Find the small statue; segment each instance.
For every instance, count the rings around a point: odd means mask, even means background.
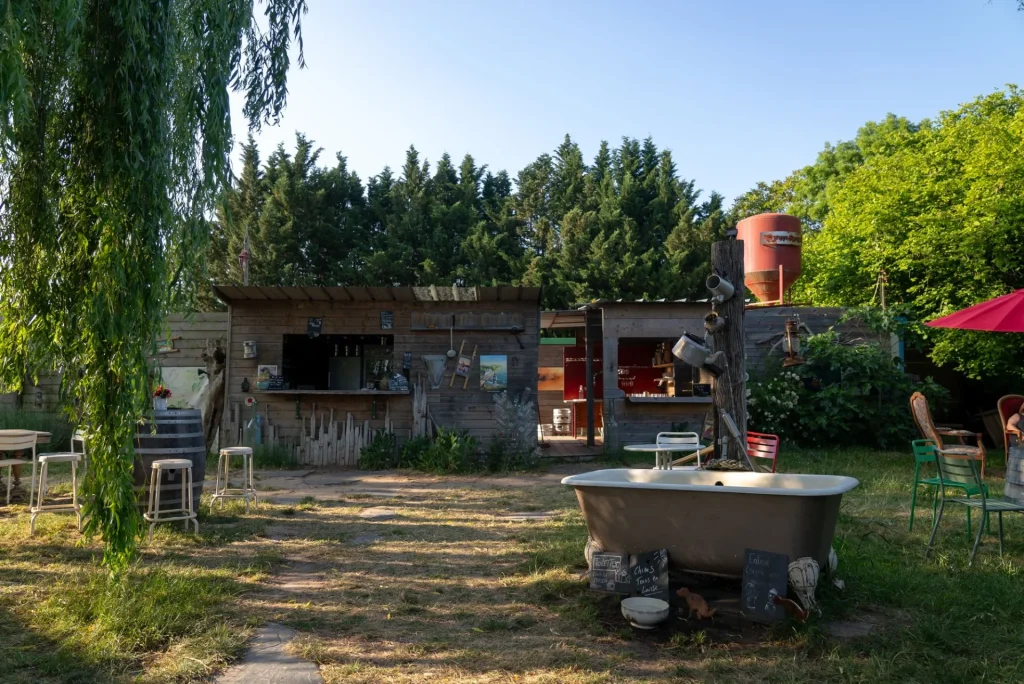
[[[212,448],[220,424],[223,411],[225,391],[225,369],[226,353],[221,344],[221,340],[217,339],[214,343],[207,339],[207,347],[202,353],[202,358],[206,365],[205,373],[209,383],[203,415],[203,430],[207,448]]]
[[[710,609],[705,599],[699,595],[692,593],[688,588],[684,587],[675,592],[677,596],[684,598],[689,608],[688,617],[692,616],[695,612],[698,619],[713,619],[718,609]]]

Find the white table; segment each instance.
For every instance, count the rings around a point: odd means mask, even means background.
[[[698,446],[683,444],[675,444],[668,443],[664,444],[648,444],[628,445],[624,447],[624,450],[634,452],[654,452],[656,461],[655,468],[660,469],[672,469],[671,463],[673,459],[671,454],[679,452],[698,453],[702,447]],[[679,466],[678,469],[694,470],[698,468],[695,466]]]

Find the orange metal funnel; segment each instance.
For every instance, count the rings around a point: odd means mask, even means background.
[[[745,286],[762,302],[780,302],[780,266],[782,275],[782,288],[787,291],[801,275],[801,261],[802,227],[799,219],[790,215],[775,213],[765,213],[746,218],[737,224],[737,239],[744,241],[744,256]]]

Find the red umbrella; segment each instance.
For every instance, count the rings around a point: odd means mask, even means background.
[[[927,322],[926,325],[932,327],[1001,332],[1024,332],[1024,288],[1009,294],[1000,296],[938,319]]]

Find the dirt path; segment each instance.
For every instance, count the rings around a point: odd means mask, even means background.
[[[597,469],[596,464],[564,464],[553,466],[545,472],[500,476],[436,476],[388,471],[318,470],[256,470],[257,487],[272,503],[293,504],[310,497],[323,501],[335,501],[356,495],[389,498],[434,494],[447,490],[486,490],[508,488],[527,488],[546,485],[558,485],[564,476]]]

